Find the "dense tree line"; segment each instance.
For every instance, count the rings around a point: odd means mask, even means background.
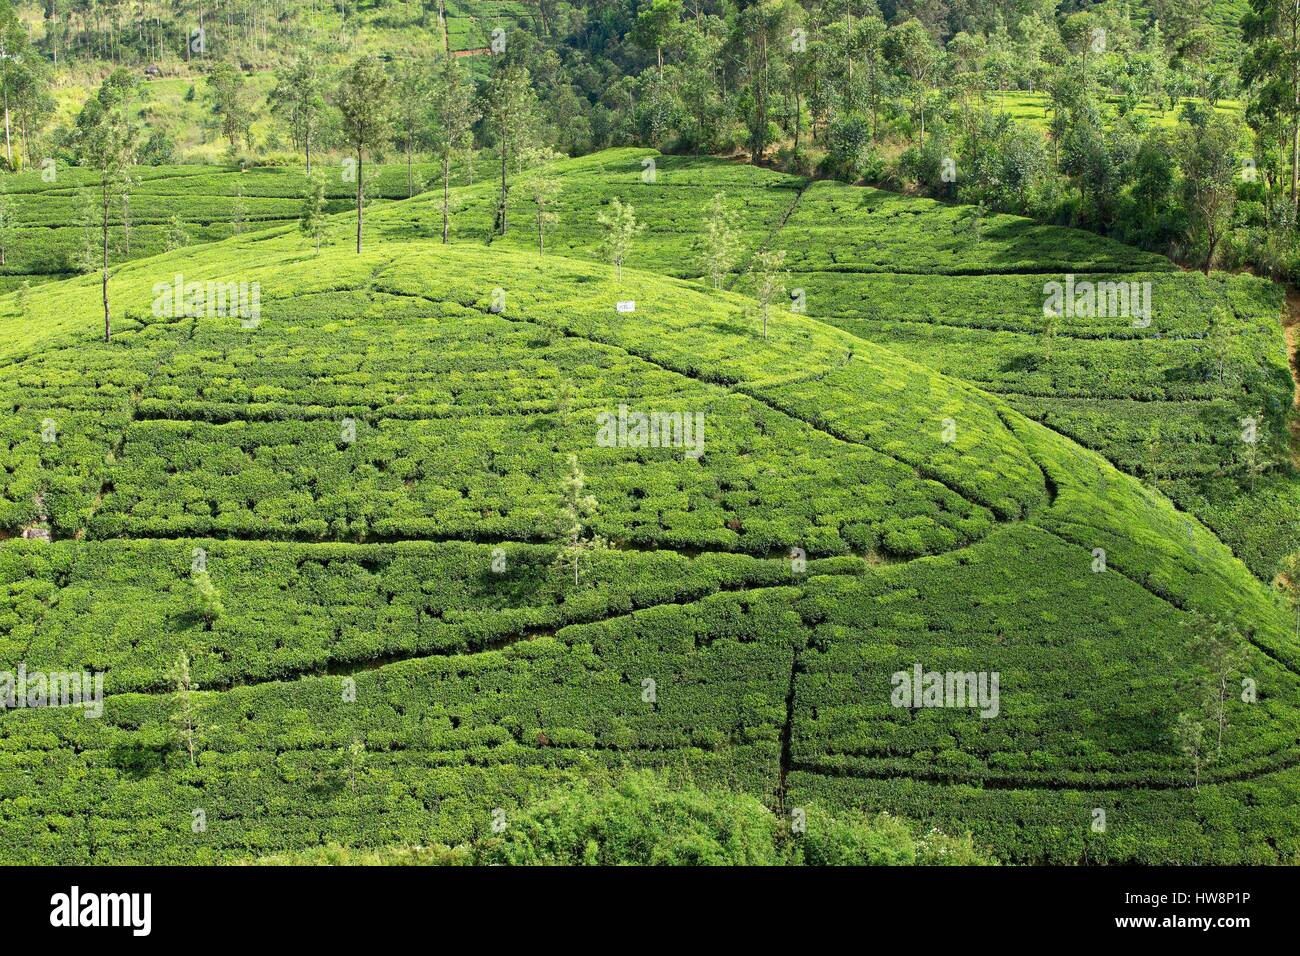
[[[130,4],[43,0],[36,34],[0,0],[0,83],[5,109],[5,161],[11,168],[71,149],[74,131],[50,126],[54,69],[70,60],[140,64],[188,60],[187,70],[207,75],[205,98],[213,131],[228,141],[231,156],[263,161],[285,136],[309,166],[315,150],[345,150],[360,167],[367,153],[442,157],[477,146],[493,151],[501,177],[501,232],[512,175],[554,152],[579,154],[615,145],[649,145],[671,152],[737,153],[796,172],[885,185],[1092,229],[1199,266],[1244,266],[1287,277],[1297,268],[1296,214],[1300,204],[1300,23],[1292,3],[1253,0],[1237,31],[1213,25],[1209,4],[1156,0],[1136,12],[1131,4],[1008,0],[699,0],[541,1],[516,20],[493,20],[501,32],[489,58],[459,60],[446,56],[445,8],[437,2],[240,0]],[[422,44],[423,53],[387,53],[362,72],[339,38],[350,29],[442,32],[442,44]],[[140,161],[167,161],[172,155],[166,128],[138,136]],[[278,80],[264,103],[249,91],[245,72],[274,67]],[[265,112],[278,120],[268,141],[254,141],[253,120]],[[348,77],[368,77],[366,90],[348,89]],[[358,124],[374,126],[358,149]],[[364,180],[358,179],[358,210],[364,206]]]

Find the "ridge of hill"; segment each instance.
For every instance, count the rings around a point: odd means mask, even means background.
[[[632,265],[698,280],[697,249],[706,206],[715,192],[724,192],[741,240],[740,272],[758,248],[786,249],[789,290],[800,290],[806,313],[1004,399],[1016,410],[1101,453],[1121,469],[1157,486],[1181,508],[1207,523],[1262,580],[1271,581],[1282,558],[1300,549],[1300,481],[1287,461],[1286,442],[1294,388],[1281,326],[1283,295],[1279,285],[1251,276],[1183,272],[1167,259],[1079,230],[836,182],[818,182],[719,159],[662,155],[648,149],[618,149],[552,164],[534,173],[560,182],[546,248],[560,253],[598,259],[600,236],[594,214],[617,196],[632,204],[647,229],[634,246]],[[453,239],[516,248],[535,246],[527,177],[521,177],[510,195],[513,232],[504,239],[491,236],[498,188],[488,181],[454,191]],[[1097,300],[1110,308],[1068,312],[1055,323],[1049,342],[1043,331],[1048,282],[1135,284],[1149,295],[1150,313],[1144,320],[1115,307],[1116,297]],[[440,196],[425,195],[380,211],[371,220],[384,239],[430,235],[440,216]],[[1244,418],[1255,419],[1261,439],[1254,447],[1241,440]],[[745,276],[736,274],[727,285],[746,292]],[[1277,463],[1263,475],[1252,470],[1262,459]]]

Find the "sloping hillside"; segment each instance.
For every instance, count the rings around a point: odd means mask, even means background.
[[[749,792],[786,811],[813,802],[883,808],[975,837],[1006,860],[1227,861],[1291,859],[1296,852],[1299,648],[1269,591],[1204,527],[1094,454],[1026,419],[1007,402],[819,319],[781,312],[762,339],[751,299],[630,268],[617,282],[606,265],[523,251],[524,242],[442,244],[408,235],[431,211],[428,203],[393,206],[362,256],[332,245],[318,256],[290,229],[271,230],[122,265],[113,276],[117,328],[111,343],[97,341],[98,287],[91,277],[48,284],[32,297],[0,296],[0,380],[9,398],[3,526],[49,528],[53,542],[8,540],[0,548],[0,657],[37,668],[106,670],[104,719],[29,707],[0,715],[0,823],[7,862],[224,861],[342,841],[362,846],[460,842],[489,831],[493,817],[569,781],[655,766]],[[1190,648],[1204,614],[1229,620],[1256,702],[1229,701],[1222,748],[1195,788],[1172,729],[1204,675]],[[1002,674],[998,720],[968,710],[891,707],[891,675],[914,666]],[[598,416],[617,409],[703,415],[702,446],[634,447],[601,441]],[[554,569],[573,455],[598,506],[590,529],[609,540],[579,570]],[[177,314],[162,297],[175,278],[259,283],[260,316]],[[774,185],[775,202],[746,233],[754,246],[781,222],[799,190]],[[186,652],[198,692],[178,695],[168,667]],[[1108,246],[1097,262],[1150,266]],[[577,249],[593,211],[570,217]],[[1037,238],[1008,233],[1007,254]],[[662,256],[683,255],[664,227]]]
[[[132,173],[136,181],[127,204],[115,200],[110,216],[109,241],[113,263],[156,255],[171,248],[215,240],[277,224],[296,225],[309,184],[303,170],[278,167],[249,168],[179,165],[136,168]],[[98,175],[88,170],[55,166],[46,171],[33,171],[6,176],[0,186],[11,196],[13,233],[0,274],[0,292],[98,269],[101,244]],[[441,164],[413,163],[409,179],[406,164],[373,164],[366,173],[368,202],[408,198],[411,183],[419,191],[431,178],[441,182]],[[354,201],[356,185],[346,166],[317,164],[313,169],[323,177],[327,212],[347,210]],[[458,184],[472,181],[471,169],[458,161],[452,168],[452,181]]]
[[[1300,549],[1300,481],[1286,461],[1286,421],[1294,395],[1281,328],[1281,288],[1246,275],[1183,273],[1166,259],[1087,233],[876,190],[807,180],[714,159],[663,156],[648,150],[613,150],[548,166],[534,175],[558,179],[561,189],[546,249],[591,258],[600,257],[596,214],[616,196],[633,205],[647,229],[635,245],[631,264],[690,279],[702,275],[696,250],[710,197],[721,191],[735,217],[742,248],[739,270],[758,247],[787,251],[788,290],[800,290],[807,313],[923,364],[1003,397],[1018,411],[1101,453],[1124,471],[1142,478],[1209,525],[1265,582],[1272,579],[1279,559]],[[511,194],[512,232],[504,239],[491,239],[496,187],[489,182],[455,191],[453,239],[535,249],[529,181],[521,176]],[[1150,304],[1150,316],[1123,313],[1104,294],[1094,311],[1067,309],[1046,336],[1043,316],[1049,283],[1135,284]],[[377,214],[376,227],[386,238],[432,235],[440,218],[440,196],[424,196]],[[1242,440],[1244,418],[1255,419],[1260,440],[1252,446]],[[731,284],[746,292],[741,276]]]

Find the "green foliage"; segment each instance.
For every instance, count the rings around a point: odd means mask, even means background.
[[[483,854],[484,862],[511,865],[656,865],[699,866],[773,865],[781,862],[775,817],[753,796],[671,790],[652,775],[633,775],[606,789],[593,789],[585,784],[527,809],[520,819],[507,822],[507,828],[496,846],[488,845]]]
[[[299,54],[293,65],[277,74],[276,84],[267,96],[270,109],[289,129],[295,146],[303,150],[307,175],[311,175],[311,151],[313,144],[318,144],[326,121],[327,104],[318,64],[310,54]]]
[[[320,251],[321,237],[325,228],[325,185],[323,177],[316,175],[311,178],[304,192],[299,220],[300,231],[314,241],[317,255]]]
[[[561,184],[545,261],[531,251],[532,234],[446,245],[424,237],[437,195],[384,206],[373,217],[383,242],[364,254],[304,251],[295,221],[304,180],[287,172],[172,172],[143,180],[133,207],[146,220],[188,187],[192,208],[272,199],[276,227],[116,267],[113,282],[124,316],[113,344],[90,341],[97,285],[49,282],[17,313],[15,296],[0,296],[0,398],[16,409],[1,427],[0,520],[11,535],[44,514],[56,540],[0,543],[0,658],[107,671],[103,720],[47,708],[5,714],[0,769],[13,805],[0,822],[11,862],[217,862],[275,855],[456,861],[476,853],[578,859],[733,860],[789,862],[1272,862],[1295,857],[1297,653],[1292,616],[1195,514],[1219,517],[1235,492],[1180,512],[1165,495],[1191,496],[1189,476],[1224,482],[1215,456],[1239,434],[1241,411],[1290,394],[1276,340],[1277,292],[1258,279],[1177,273],[1167,262],[1079,232],[983,213],[977,238],[966,209],[700,159],[658,157],[658,182],[641,181],[643,152],[623,151],[547,166]],[[637,313],[615,313],[606,297],[597,209],[616,195],[634,202],[646,225],[635,261],[696,276],[699,209],[721,192],[747,260],[776,247],[810,307],[772,324],[766,342],[737,319],[756,299],[628,268],[622,280]],[[1065,272],[1152,282],[1151,330],[1110,313],[1063,317],[1050,370],[1022,360],[1037,347],[1045,281]],[[179,272],[260,282],[263,323],[248,330],[230,315],[179,319],[154,314],[155,284]],[[1002,674],[1000,718],[961,709],[891,707],[890,676],[915,665]],[[705,412],[705,462],[670,448],[599,447],[592,419],[621,401],[636,409]],[[588,551],[581,589],[554,574],[556,515],[617,547]],[[458,188],[458,233],[473,240],[492,233],[496,183]],[[1235,372],[1220,379],[1205,346],[1214,320],[1232,340]],[[1180,713],[1202,728],[1194,769],[1176,732]],[[710,787],[703,794],[632,773],[666,768]],[[1244,674],[1258,685],[1258,701],[1216,708]],[[1288,477],[1272,470],[1258,480],[1285,513]],[[222,806],[201,835],[186,826],[194,806]],[[189,562],[204,547],[210,615]],[[1141,485],[1084,443],[1160,486]],[[1110,832],[1089,828],[1096,807],[1109,811]],[[404,195],[404,167],[379,186]],[[1191,647],[1205,619],[1215,646]],[[781,815],[761,805],[780,783]],[[794,808],[806,810],[807,832],[791,830]]]
[[[751,261],[749,269],[750,287],[757,303],[758,316],[761,321],[762,337],[767,340],[769,317],[774,300],[785,292],[783,267],[786,253],[782,250],[769,250],[765,249],[755,254]]]
[[[700,269],[715,290],[721,289],[723,281],[738,262],[742,246],[737,213],[726,206],[725,193],[717,192],[704,209],[704,222],[703,229],[697,241],[697,250]]]
[[[1177,147],[1183,172],[1184,199],[1191,216],[1194,242],[1205,250],[1204,270],[1207,274],[1214,262],[1219,243],[1231,217],[1236,197],[1236,184],[1240,169],[1238,149],[1242,136],[1241,126],[1235,120],[1221,116],[1212,110],[1189,104],[1177,135]]]
[[[575,455],[570,455],[568,459],[569,472],[564,481],[561,496],[561,513],[558,523],[561,545],[560,551],[556,558],[556,568],[572,570],[574,587],[578,587],[582,570],[591,552],[600,550],[607,546],[604,539],[590,532],[590,521],[597,514],[598,506],[595,497],[585,494],[586,478]]]
[[[453,156],[472,151],[472,127],[478,116],[470,85],[456,65],[455,59],[447,57],[437,77],[432,103],[430,139],[432,149],[441,161],[442,209],[442,242],[448,242],[450,222],[449,191]]]
[[[247,147],[251,147],[251,132],[253,114],[242,72],[229,62],[219,60],[211,67],[208,78],[208,88],[211,112],[218,118],[220,134],[227,139],[231,150],[235,150],[241,142]]]
[[[661,774],[632,773],[607,786],[581,785],[526,808],[517,819],[508,819],[502,836],[484,840],[476,852],[481,863],[510,865],[632,865],[709,866],[834,865],[863,866],[933,864],[977,865],[988,860],[965,839],[955,840],[935,832],[918,839],[904,821],[885,814],[832,813],[815,806],[805,813],[798,832],[793,832],[759,801],[748,795],[668,785]]]
[[[831,122],[827,135],[828,149],[828,170],[837,176],[855,183],[870,175],[877,169],[871,125],[869,119],[858,113],[850,113],[836,118]]]
[[[190,238],[183,222],[178,216],[174,216],[166,223],[164,235],[164,250],[168,252],[181,248],[189,244]]]
[[[192,680],[190,669],[190,659],[188,653],[182,649],[173,662],[168,672],[168,677],[171,682],[175,703],[171,718],[181,746],[186,750],[190,764],[194,767],[198,732],[196,724],[195,701],[194,696],[199,687]]]
[[[14,199],[0,186],[0,266],[6,265],[9,254],[13,250],[18,233],[18,222],[16,216]]]
[[[139,151],[138,160],[141,165],[156,166],[170,165],[174,160],[174,143],[167,131],[161,128],[152,130]]]
[[[794,834],[763,804],[748,794],[671,784],[664,773],[639,771],[598,783],[586,781],[528,804],[516,816],[501,816],[502,833],[484,835],[469,845],[421,847],[394,846],[372,851],[352,849],[336,844],[257,859],[258,865],[553,865],[586,866],[666,865],[670,866],[987,865],[988,857],[974,846],[969,835],[955,839],[935,830],[917,837],[905,822],[888,814],[833,813],[816,806],[808,809],[802,833]]]
[[[209,629],[215,621],[221,618],[225,611],[219,592],[206,571],[193,573],[191,580],[194,592],[193,603],[195,614],[202,619]],[[186,666],[188,671],[188,661]]]
[[[500,161],[500,192],[496,212],[495,228],[503,237],[508,231],[509,172],[512,161],[517,164],[538,146],[537,124],[538,112],[537,99],[528,70],[521,65],[502,63],[494,72],[482,95],[482,112],[492,131]]]
[[[610,211],[597,214],[597,220],[603,231],[600,247],[601,253],[614,267],[616,281],[621,281],[623,265],[630,251],[634,239],[645,230],[645,225],[637,221],[634,208],[629,204],[624,204],[619,197],[615,195],[610,204]]]
[[[366,178],[364,160],[366,153],[382,147],[391,134],[393,101],[390,79],[374,57],[364,56],[354,62],[340,77],[335,99],[340,114],[342,137],[355,157],[356,209],[356,250],[359,255],[362,250]]]

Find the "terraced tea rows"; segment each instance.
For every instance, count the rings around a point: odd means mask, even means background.
[[[634,206],[648,230],[634,247],[632,264],[692,279],[702,275],[696,252],[708,197],[723,191],[742,240],[741,268],[759,247],[786,250],[787,290],[798,290],[807,313],[948,375],[1002,395],[1018,410],[1100,452],[1123,469],[1156,484],[1182,507],[1208,523],[1263,580],[1272,580],[1279,559],[1300,549],[1300,486],[1283,450],[1293,389],[1279,323],[1283,302],[1277,286],[1251,277],[1182,273],[1167,260],[1091,234],[870,189],[805,180],[717,160],[664,156],[645,150],[613,150],[549,167],[562,188],[547,248],[590,258],[600,257],[594,212],[617,195]],[[458,191],[457,237],[468,240],[490,238],[495,187],[485,183]],[[430,202],[421,198],[379,213],[375,221],[380,234],[394,238],[417,234]],[[527,188],[517,187],[510,194],[514,231],[491,242],[522,249],[534,245]],[[1077,283],[1080,298],[1045,331],[1051,283]],[[1254,448],[1242,441],[1243,418],[1254,418],[1264,438]],[[745,276],[736,277],[733,288],[749,291]],[[1261,462],[1275,464],[1269,472],[1253,474]]]
[[[813,801],[888,809],[956,831],[968,829],[1007,860],[1265,860],[1295,855],[1298,647],[1275,600],[1208,530],[1091,453],[1020,416],[1008,403],[816,319],[783,314],[760,339],[746,298],[630,269],[615,284],[606,266],[492,246],[397,238],[419,203],[378,216],[390,238],[359,257],[332,247],[318,257],[275,230],[120,266],[113,293],[125,315],[109,344],[94,341],[98,288],[89,278],[50,284],[24,302],[0,297],[0,387],[10,406],[4,523],[10,532],[46,517],[56,540],[0,544],[0,660],[35,671],[86,668],[106,671],[104,716],[30,707],[0,714],[0,821],[8,862],[221,861],[339,841],[361,846],[465,841],[490,829],[493,808],[513,808],[569,782],[654,766],[746,790],[787,808]],[[1194,670],[1184,649],[1199,612],[1232,619],[1258,702],[1232,704],[1223,754],[1193,792],[1170,729]],[[918,661],[934,669],[1002,670],[1001,716],[889,706],[891,674]],[[599,507],[591,528],[613,539],[576,584],[552,569],[568,456],[576,455]],[[261,283],[261,318],[154,315],[155,283],[174,276]],[[704,449],[602,446],[595,414],[617,408],[705,413]],[[175,742],[181,703],[167,669],[182,649],[192,657],[195,758]],[[1091,831],[1095,807],[1109,809],[1108,832]]]
[[[115,201],[110,214],[111,263],[155,255],[177,246],[213,241],[275,225],[296,225],[308,183],[302,170],[272,167],[246,169],[194,166],[137,167],[132,174],[138,180],[125,207]],[[58,167],[6,176],[2,185],[13,201],[16,232],[0,271],[0,292],[79,273],[82,247],[88,245],[95,268],[98,264],[100,235],[99,182],[93,171]],[[367,172],[367,191],[373,199],[395,199],[408,197],[406,164],[373,165],[374,179]],[[355,180],[345,179],[345,168],[336,164],[319,168],[325,182],[327,212],[342,212],[355,203]],[[412,167],[419,183],[441,178],[440,164],[418,163]],[[457,164],[454,182],[468,182],[469,170]]]

